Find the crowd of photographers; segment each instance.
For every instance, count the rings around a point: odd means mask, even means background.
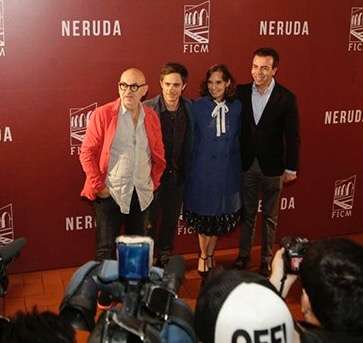
[[[363,246],[346,239],[329,239],[311,243],[305,252],[298,275],[285,273],[284,260],[284,247],[276,252],[272,265],[272,271],[269,281],[255,274],[233,270],[222,271],[207,281],[198,298],[195,317],[196,321],[196,331],[202,343],[242,342],[261,343],[269,342],[280,343],[291,342],[296,343],[323,342],[336,343],[345,342],[354,343],[363,342]],[[292,285],[299,276],[302,286],[301,309],[304,316],[304,322],[294,322],[283,300]]]
[[[296,343],[325,342],[334,343],[347,342],[354,343],[363,342],[363,246],[346,239],[327,239],[310,243],[307,247],[300,265],[299,271],[288,272],[291,266],[287,266],[285,247],[278,250],[273,258],[271,275],[269,279],[255,273],[233,269],[216,269],[211,271],[198,296],[194,321],[198,341],[204,343],[240,342],[251,343]],[[0,320],[1,342],[51,342],[60,343],[75,342],[75,332],[71,326],[56,315],[49,312],[39,313],[35,309],[31,314],[19,313],[10,320],[4,318]],[[302,286],[301,309],[305,319],[302,323],[294,321],[284,300],[293,284],[299,278]],[[160,342],[190,342],[176,336]]]

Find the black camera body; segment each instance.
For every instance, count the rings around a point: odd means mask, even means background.
[[[60,316],[76,328],[86,330],[91,332],[88,342],[92,343],[99,342],[120,343],[147,342],[151,343],[170,342],[181,342],[192,343],[197,342],[193,327],[194,317],[190,308],[179,299],[176,295],[181,283],[185,268],[184,261],[181,256],[172,256],[165,270],[151,266],[148,279],[137,280],[120,278],[118,260],[106,260],[102,262],[90,261],[76,271],[67,287],[65,296],[60,307]],[[98,296],[101,292],[110,295],[114,304],[110,309],[102,313],[97,322],[94,321]],[[170,339],[177,336],[182,337],[179,341]]]
[[[309,241],[307,238],[286,236],[282,238],[281,243],[285,250],[284,257],[283,255],[284,261],[284,265],[285,273],[290,274],[299,274],[300,269],[300,265],[303,259],[305,252],[309,245]]]

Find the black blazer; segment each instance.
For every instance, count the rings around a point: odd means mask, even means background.
[[[242,120],[241,141],[242,166],[244,171],[249,169],[255,157],[258,159],[262,172],[267,176],[275,176],[282,175],[285,169],[296,171],[298,167],[299,149],[300,138],[299,133],[298,108],[294,94],[276,82],[259,122],[256,126],[253,115],[252,102],[252,83],[243,85],[238,85],[236,92],[237,98],[241,100],[242,105],[241,120]]]

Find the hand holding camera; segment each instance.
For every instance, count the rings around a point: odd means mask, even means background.
[[[286,297],[291,286],[296,280],[298,276],[300,265],[303,259],[304,254],[308,246],[309,242],[306,238],[296,237],[284,237],[281,241],[282,248],[277,251],[273,259],[271,267],[272,271],[270,281],[280,293],[282,297]]]
[[[307,238],[299,237],[293,237],[287,236],[282,238],[281,243],[282,247],[284,247],[284,256],[283,254],[284,262],[284,269],[287,274],[292,274],[299,275],[300,265],[302,261],[306,250],[309,244],[309,240]]]

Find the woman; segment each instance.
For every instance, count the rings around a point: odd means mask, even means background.
[[[235,83],[231,74],[225,65],[213,65],[207,72],[201,87],[201,93],[202,97],[192,104],[192,114],[194,129],[194,141],[191,165],[187,177],[184,204],[185,216],[188,226],[195,228],[198,233],[200,252],[198,263],[198,271],[203,274],[214,267],[214,251],[218,237],[233,230],[239,221],[239,212],[241,207],[240,190],[241,163],[240,156],[240,145],[239,141],[241,120],[240,119],[241,105],[239,101],[233,99]]]

